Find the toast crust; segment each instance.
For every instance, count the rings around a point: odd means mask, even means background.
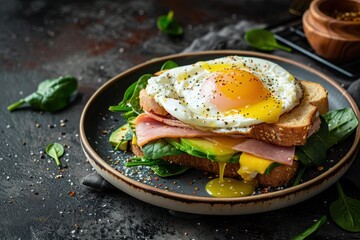
[[[279,121],[273,124],[262,123],[252,126],[248,132],[244,133],[235,133],[240,135],[244,135],[250,138],[282,146],[286,146],[303,145],[310,134],[317,130],[318,127],[317,120],[320,114],[324,114],[329,110],[328,103],[328,91],[318,83],[302,80],[300,82],[303,88],[303,97],[299,105],[297,106],[289,112],[282,115],[279,119]],[[144,89],[140,93],[140,104],[145,111],[154,113],[163,116],[169,116],[165,109],[154,100],[154,98],[148,95]]]

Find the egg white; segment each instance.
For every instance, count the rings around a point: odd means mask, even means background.
[[[300,84],[293,75],[279,65],[267,60],[251,57],[230,56],[174,68],[167,71],[158,76],[150,78],[147,85],[146,90],[149,95],[154,97],[155,101],[161,105],[171,115],[181,121],[197,128],[218,132],[247,132],[251,126],[262,122],[261,120],[253,118],[249,118],[237,112],[233,114],[225,114],[218,110],[209,100],[212,96],[205,96],[209,93],[204,93],[205,84],[205,80],[210,74],[214,74],[214,71],[210,71],[206,66],[226,66],[247,71],[258,77],[266,88],[276,90],[271,92],[274,97],[282,102],[282,107],[281,114],[289,111],[299,104],[302,97],[302,89]]]

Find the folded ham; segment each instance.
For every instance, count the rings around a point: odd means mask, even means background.
[[[153,114],[142,114],[137,117],[135,124],[135,128],[137,139],[137,144],[141,147],[153,140],[169,137],[170,138],[185,138],[202,137],[214,142],[221,144],[217,139],[218,134],[211,132],[203,131],[195,129],[177,120],[163,118]],[[287,165],[292,165],[295,154],[295,146],[289,147],[280,146],[253,139],[238,139],[231,147],[232,149],[240,152],[244,152],[276,162]],[[234,139],[231,135],[228,138]]]

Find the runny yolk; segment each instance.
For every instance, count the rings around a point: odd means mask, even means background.
[[[281,101],[275,98],[268,89],[264,86],[262,82],[258,77],[251,73],[243,70],[235,69],[223,69],[218,71],[207,80],[210,81],[214,84],[211,84],[213,95],[211,101],[219,110],[227,115],[232,115],[235,113],[239,113],[248,118],[253,118],[258,119],[264,122],[271,123],[278,121],[279,116],[281,115],[282,107]]]
[[[219,163],[219,178],[216,178],[211,180],[206,184],[205,189],[209,195],[213,196],[214,197],[224,198],[241,197],[250,195],[255,191],[256,183],[255,181],[247,181],[230,178],[225,178],[223,177],[226,164],[227,163]]]

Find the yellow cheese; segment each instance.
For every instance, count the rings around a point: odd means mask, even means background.
[[[137,138],[134,134],[133,136],[131,144],[132,143],[134,145],[138,144],[137,143]]]
[[[250,154],[244,153],[242,153],[240,157],[239,164],[240,162],[240,169],[238,170],[238,174],[245,180],[251,180],[256,177],[257,173],[263,174],[269,165],[273,163],[273,161],[258,157],[255,156]]]

